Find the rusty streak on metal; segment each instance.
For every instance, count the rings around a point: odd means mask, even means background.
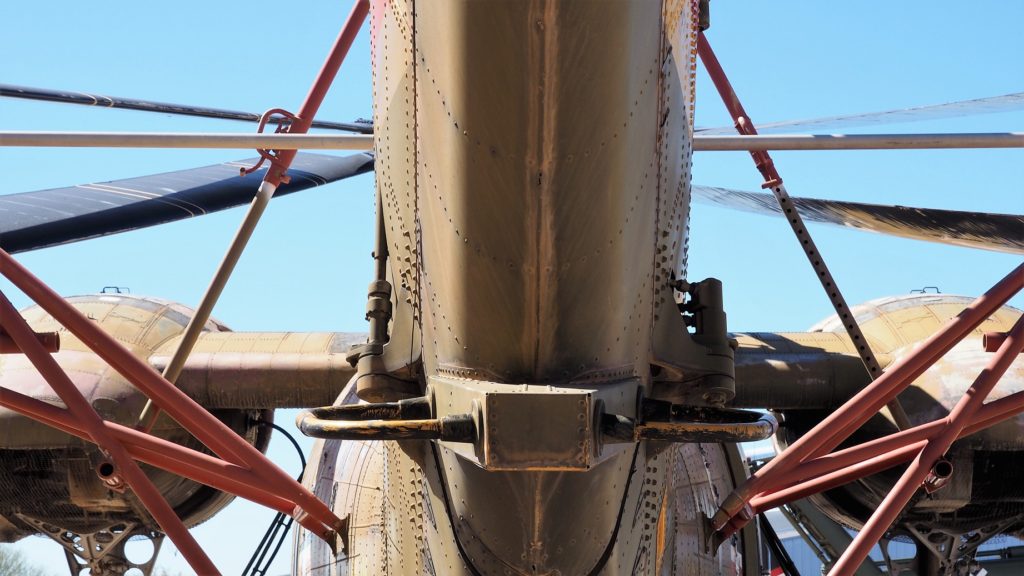
[[[361,440],[395,440],[422,439],[458,442],[474,442],[477,438],[476,425],[473,416],[469,414],[447,416],[440,418],[430,418],[430,404],[428,398],[422,397],[397,402],[370,404],[357,404],[322,407],[303,412],[297,417],[296,425],[305,435],[318,438]]]
[[[778,426],[776,419],[771,414],[746,410],[711,407],[694,407],[675,404],[665,401],[647,398],[641,404],[641,417],[639,422],[625,416],[604,413],[601,418],[601,432],[606,442],[637,442],[643,439],[690,443],[709,442],[722,442],[733,443],[765,440],[774,434]]]

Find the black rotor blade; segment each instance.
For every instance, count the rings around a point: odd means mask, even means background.
[[[1000,96],[960,101],[935,105],[930,105],[876,112],[863,113],[769,123],[756,126],[758,133],[764,134],[789,132],[794,130],[843,128],[912,122],[1014,111],[1024,109],[1024,91]],[[698,128],[694,132],[703,135],[723,135],[737,133],[733,126],[728,127]]]
[[[28,251],[175,221],[237,206],[251,201],[267,170],[263,168],[243,177],[239,177],[239,168],[254,165],[256,158],[203,167],[113,181],[0,196],[0,247],[10,253]],[[290,182],[279,187],[274,197],[288,194],[372,171],[374,160],[373,154],[361,153],[343,157],[304,153],[299,153],[288,172]]]
[[[0,96],[7,97],[123,109],[179,115],[254,122],[258,122],[262,115],[247,112],[126,98],[68,91],[62,91],[39,88],[0,84]],[[311,123],[313,128],[327,129],[366,134],[373,133],[372,122],[362,120],[352,123],[347,123],[315,120]],[[273,117],[269,122],[276,124],[281,122],[281,118]]]
[[[832,224],[907,238],[1015,254],[1024,254],[1024,216],[870,204],[807,198],[791,198],[803,218],[811,221]],[[782,212],[773,194],[695,185],[692,189],[695,200],[702,203],[757,213],[782,216]]]

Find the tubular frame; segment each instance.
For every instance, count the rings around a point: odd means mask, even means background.
[[[136,459],[248,499],[294,517],[305,527],[334,546],[336,531],[346,530],[348,525],[303,486],[80,313],[4,251],[0,249],[0,273],[147,396],[156,410],[163,410],[221,458],[217,458],[159,439],[145,432],[103,421],[6,297],[0,292],[0,330],[7,334],[69,407],[66,411],[0,386],[0,404],[27,416],[96,444],[115,463],[116,482],[126,481],[164,531],[172,539],[197,574],[220,573],[137,463]],[[357,0],[317,78],[288,131],[302,140],[334,79],[369,10],[369,0]],[[282,150],[273,156],[262,186],[271,192],[287,180],[286,172],[295,156],[295,150]],[[145,145],[145,138],[126,141],[115,135],[109,141],[120,140],[120,145]],[[355,136],[345,142],[363,147],[373,137]],[[11,145],[11,134],[1,134],[0,145]],[[21,141],[26,142],[37,136],[22,134]]]

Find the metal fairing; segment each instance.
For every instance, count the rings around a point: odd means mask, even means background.
[[[743,573],[743,542],[739,536],[727,540],[713,556],[708,550],[710,534],[706,518],[716,507],[722,492],[737,482],[726,450],[719,444],[653,445],[651,453],[630,455],[622,472],[630,482],[624,500],[602,500],[591,487],[578,484],[595,475],[572,472],[501,474],[505,484],[500,491],[484,493],[471,475],[490,474],[472,465],[441,470],[438,451],[423,442],[316,441],[305,484],[347,519],[348,529],[343,550],[337,555],[322,541],[302,530],[296,535],[295,575],[334,576],[365,574],[411,575],[532,574],[639,574],[690,575]],[[522,541],[534,544],[535,555],[531,563],[529,547],[516,547],[520,558],[509,558],[510,550],[494,548],[504,535],[481,530],[480,517],[490,514],[505,521],[496,530],[519,531],[523,526],[512,521],[525,513],[543,529],[562,529],[557,545],[549,549],[540,541],[518,533]],[[533,503],[517,501],[523,492],[515,482],[542,483],[546,499]],[[615,516],[610,533],[601,531],[601,515]],[[572,522],[556,522],[557,516],[573,512]],[[459,491],[454,507],[449,489]]]
[[[739,407],[767,407],[773,410],[834,410],[870,382],[860,362],[856,348],[835,315],[811,327],[808,332],[737,334],[736,374],[739,385],[733,405]],[[910,353],[925,339],[937,331],[943,323],[961,312],[972,299],[960,296],[929,293],[904,295],[879,299],[855,306],[852,310],[882,367],[887,368]],[[922,422],[943,417],[942,409],[948,410],[969,386],[972,375],[980,371],[990,356],[981,343],[984,333],[1008,330],[1022,312],[1005,305],[994,313],[933,367],[920,376],[901,397],[915,408],[913,420]],[[1024,387],[1024,361],[1017,361],[992,391],[990,399],[1002,398]],[[1000,444],[993,435],[1014,426],[1009,422],[972,434],[971,438],[985,445]]]
[[[347,574],[736,574],[742,572],[742,538],[730,539],[714,554],[704,520],[740,475],[722,445],[638,443],[601,446],[583,437],[599,400],[611,412],[636,418],[638,391],[651,395],[652,338],[677,331],[661,360],[680,371],[729,372],[697,354],[679,314],[671,283],[685,271],[691,157],[694,47],[696,2],[513,2],[376,0],[371,15],[377,186],[381,197],[395,294],[395,318],[412,315],[422,336],[423,381],[437,418],[477,409],[482,422],[477,443],[320,441],[308,481],[349,523],[344,549],[336,555],[305,531],[297,534],[296,574],[321,576]],[[522,425],[519,436],[506,418]]]

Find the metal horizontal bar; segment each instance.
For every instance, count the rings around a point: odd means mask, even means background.
[[[806,150],[932,149],[977,148],[1024,148],[1024,133],[1009,133],[957,133],[935,134],[813,134],[694,136],[694,151]]]
[[[126,109],[147,112],[252,122],[259,122],[262,114],[225,109],[145,100],[72,91],[56,90],[4,84],[0,84],[0,97],[16,98],[110,108]],[[349,123],[317,120],[313,120],[311,127],[367,134],[372,133],[372,124],[358,121]],[[282,124],[285,120],[276,116],[268,119],[269,124]]]
[[[250,133],[168,133],[14,131],[0,131],[0,147],[83,147],[178,148],[273,149],[279,150],[322,149],[367,151],[373,149],[373,135],[272,134]],[[808,150],[926,149],[979,148],[1024,148],[1024,133],[952,133],[948,134],[821,134],[726,136],[694,136],[694,151]]]
[[[56,132],[34,131],[1,131],[0,136],[0,147],[88,147],[111,148],[198,148],[221,149],[273,149],[278,150],[323,149],[362,151],[373,150],[373,135],[272,134],[250,133],[153,133],[127,132]]]

